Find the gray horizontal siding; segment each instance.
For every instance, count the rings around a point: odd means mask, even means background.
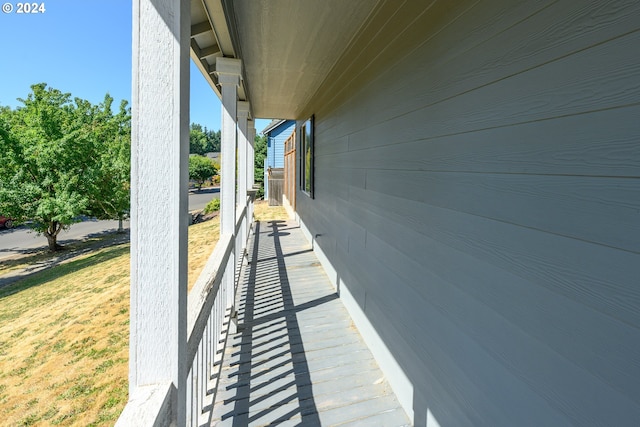
[[[427,408],[441,425],[637,425],[640,418],[640,117],[640,5],[637,1],[521,2],[438,2],[425,12],[416,2],[387,17],[375,16],[354,45],[352,56],[342,60],[308,109],[316,118],[315,199],[299,194],[298,213],[339,276],[413,384],[415,423],[423,424]]]
[[[640,147],[633,143],[640,137],[636,123],[640,114],[640,105],[623,107],[534,122],[448,135],[427,137],[423,134],[418,135],[418,139],[400,142],[395,137],[386,145],[349,150],[348,137],[342,137],[338,142],[323,148],[322,161],[336,168],[350,168],[352,164],[363,169],[438,171],[519,174],[640,177],[640,164],[636,161],[640,156]],[[424,156],[425,149],[429,151],[429,157]],[[457,150],[449,150],[454,145]]]

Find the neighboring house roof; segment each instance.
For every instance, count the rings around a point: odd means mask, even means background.
[[[261,135],[265,135],[273,130],[282,124],[286,122],[286,120],[282,119],[274,119],[262,130]]]

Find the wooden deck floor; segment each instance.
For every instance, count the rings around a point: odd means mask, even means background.
[[[250,264],[246,267],[240,289],[238,333],[229,337],[212,417],[212,426],[302,425],[307,426],[404,426],[410,423],[336,293],[298,226],[293,222],[271,221],[256,224],[255,240],[249,246]]]

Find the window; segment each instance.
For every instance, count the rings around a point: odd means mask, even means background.
[[[301,124],[300,133],[301,161],[301,165],[300,169],[301,173],[301,190],[312,198],[313,198],[314,176],[314,120],[313,116]]]

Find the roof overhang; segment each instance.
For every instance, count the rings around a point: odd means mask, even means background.
[[[249,101],[251,108],[251,117],[292,119],[299,119],[305,106],[318,90],[376,6],[379,0],[191,0],[191,57],[216,93],[221,96],[214,67],[217,57],[237,58],[243,60],[243,79],[239,92],[239,99]]]

